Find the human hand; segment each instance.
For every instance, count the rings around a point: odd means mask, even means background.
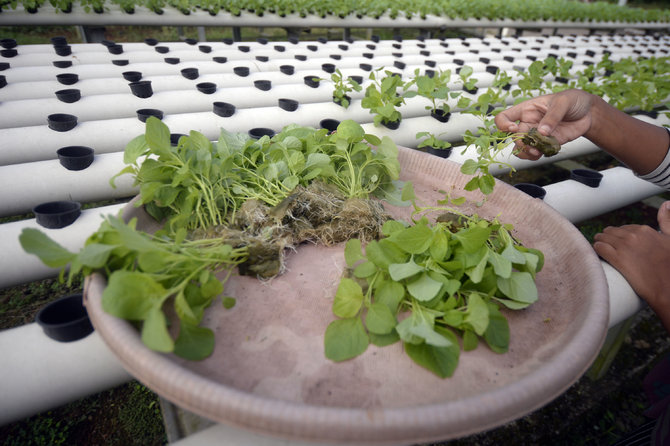
[[[590,112],[593,99],[593,95],[581,90],[571,89],[554,94],[546,95],[527,100],[498,113],[495,118],[495,123],[500,130],[511,132],[527,132],[534,127],[544,136],[553,135],[561,145],[585,134],[591,126],[591,116]],[[542,154],[536,149],[526,145],[518,139],[515,144],[519,150],[517,154],[519,158],[535,160],[539,159]]]
[[[668,272],[670,268],[670,201],[665,201],[658,211],[659,232],[646,225],[627,225],[619,227],[608,227],[595,236],[595,242],[593,246],[596,252],[622,274],[640,298],[644,299],[660,318],[666,330],[670,333],[670,276]]]

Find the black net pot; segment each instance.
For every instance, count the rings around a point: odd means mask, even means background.
[[[307,60],[307,56],[305,55],[296,54],[294,57],[297,60],[301,61],[305,61]]]
[[[12,49],[16,47],[17,43],[15,39],[9,38],[2,38],[4,39],[0,39],[0,46],[5,49]]]
[[[199,45],[198,48],[201,52],[206,53],[210,53],[212,50],[211,46],[207,45]]]
[[[193,80],[199,77],[199,72],[197,68],[185,68],[181,70],[181,72],[182,76],[188,79]]]
[[[53,65],[57,68],[68,68],[72,66],[72,61],[52,61]]]
[[[227,62],[227,57],[220,56],[216,56],[211,59],[214,61],[214,62],[222,64]]]
[[[451,112],[445,112],[445,111],[441,109],[437,109],[430,112],[432,117],[440,122],[444,123],[448,122],[451,116]]]
[[[258,80],[254,81],[254,86],[258,89],[264,91],[268,91],[272,88],[270,80]]]
[[[326,129],[331,133],[336,131],[340,123],[340,121],[335,119],[328,118],[320,121],[320,127]]]
[[[583,184],[590,187],[594,188],[598,187],[602,179],[603,175],[599,172],[587,169],[573,169],[570,174],[570,178]]]
[[[169,52],[169,47],[165,46],[155,46],[154,48],[156,52],[161,53],[159,54],[164,54]]]
[[[109,52],[110,53],[115,55],[122,54],[123,52],[123,46],[119,44],[115,44],[107,47]]]
[[[49,128],[55,131],[61,132],[65,132],[70,130],[74,128],[77,124],[78,119],[75,115],[59,113],[57,114],[52,114],[47,117],[47,122]]]
[[[534,198],[538,198],[542,200],[546,195],[546,190],[542,187],[538,185],[530,183],[519,183],[514,185],[514,187],[530,196]]]
[[[392,130],[396,130],[399,128],[400,124],[400,120],[391,122],[383,121],[382,120],[382,125],[383,125],[389,129]]]
[[[212,94],[216,92],[217,86],[215,83],[211,82],[203,82],[197,84],[196,87],[201,93],[206,94]]]
[[[452,151],[452,148],[440,149],[435,148],[431,147],[427,147],[427,152],[435,156],[437,156],[443,158],[447,158],[451,155]]]
[[[129,60],[125,59],[116,59],[111,61],[112,63],[113,64],[117,66],[125,66],[129,64]]]
[[[260,56],[256,56],[255,59],[261,62],[267,62],[269,61],[269,57],[268,56],[264,56],[258,55]]]
[[[4,50],[0,50],[0,56],[7,58],[11,58],[16,56],[18,55],[18,51],[15,49],[2,49]]]
[[[67,44],[67,40],[66,37],[62,36],[53,36],[55,37],[51,37],[50,40],[53,46],[61,45],[65,45]]]
[[[224,102],[213,102],[213,112],[217,115],[223,117],[228,117],[232,116],[235,112],[235,106],[232,104]]]
[[[151,81],[139,81],[137,82],[132,82],[128,84],[134,96],[141,98],[147,98],[153,96],[153,91],[151,85]]]
[[[314,88],[315,88],[319,87],[320,83],[320,78],[317,76],[305,76],[304,79],[304,83],[308,86]]]
[[[78,101],[81,97],[81,93],[79,89],[64,89],[55,92],[56,97],[61,101],[67,103],[73,103]]]
[[[275,135],[275,131],[271,129],[267,128],[254,128],[248,131],[249,136],[253,139],[259,139],[263,137],[263,136],[267,136],[271,138]]]
[[[82,339],[89,335],[94,330],[83,303],[83,294],[73,294],[61,298],[49,303],[40,310],[36,316],[35,321],[43,330],[48,337],[59,342],[70,342]]]
[[[81,203],[73,201],[55,201],[39,204],[32,209],[37,223],[41,226],[50,229],[59,229],[70,225],[77,219],[81,212]]]
[[[299,105],[299,102],[295,100],[286,98],[281,98],[279,99],[278,100],[278,104],[281,109],[291,112],[296,111]]]
[[[7,84],[6,77],[4,75],[0,75],[0,88],[2,88],[6,86]]]
[[[187,38],[183,41],[189,45],[196,45],[198,42],[198,40],[191,38]]]
[[[169,64],[174,65],[179,64],[181,59],[172,57],[170,58],[165,58],[164,61]]]
[[[177,133],[171,133],[170,136],[170,141],[172,146],[178,146],[179,142],[179,140],[183,137],[187,136],[188,135]]]
[[[294,74],[295,70],[294,66],[290,65],[281,65],[280,67],[280,71],[285,74],[287,75],[291,75]]]
[[[56,54],[60,56],[66,56],[71,55],[71,46],[66,44],[62,45],[54,45],[54,49]]]
[[[6,62],[0,62],[0,71],[2,71],[6,70],[10,68],[10,64]]]
[[[249,75],[250,71],[248,67],[240,66],[236,67],[234,67],[234,73],[238,75],[238,76],[245,77]]]
[[[56,78],[58,82],[64,85],[72,85],[78,82],[79,78],[77,74],[73,73],[64,73],[56,75]]]
[[[146,122],[149,117],[153,116],[159,119],[160,120],[162,120],[164,115],[163,111],[156,109],[150,109],[146,108],[148,109],[138,109],[136,112],[138,119],[142,122]]]
[[[67,146],[58,149],[57,154],[60,164],[68,170],[77,171],[82,170],[91,165],[94,159],[94,151],[92,148],[84,146]]]
[[[126,81],[131,82],[137,82],[141,80],[142,78],[142,73],[138,71],[127,71],[122,73],[123,76]]]
[[[323,63],[325,64],[322,64],[322,68],[325,72],[330,73],[334,73],[336,68],[334,64],[327,63]]]
[[[146,44],[150,46],[155,46],[158,44],[158,40],[154,38],[146,38],[145,41]]]

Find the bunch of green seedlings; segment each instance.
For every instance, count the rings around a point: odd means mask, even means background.
[[[508,323],[500,309],[500,305],[516,311],[525,308],[539,299],[534,279],[543,266],[544,259],[541,251],[523,247],[511,234],[512,227],[495,220],[491,221],[460,213],[448,204],[461,204],[465,199],[450,199],[448,195],[434,207],[418,207],[410,182],[403,189],[403,198],[415,202],[411,225],[397,220],[388,220],[383,227],[384,238],[367,243],[364,254],[360,240],[350,240],[345,246],[345,258],[350,274],[341,280],[331,309],[339,319],[332,321],[325,332],[325,356],[334,361],[343,361],[361,355],[370,344],[382,347],[402,340],[404,350],[414,362],[443,378],[451,376],[457,367],[462,343],[464,351],[475,349],[482,338],[496,354],[508,351],[510,333]],[[441,213],[433,224],[428,221],[427,213]]]
[[[373,122],[377,125],[392,125],[401,121],[402,116],[398,109],[401,105],[405,103],[404,98],[398,90],[403,88],[405,84],[400,74],[387,70],[382,67],[370,73],[369,78],[372,82],[365,90],[365,96],[361,103],[362,108],[369,109],[370,113],[374,115]]]
[[[354,91],[359,92],[363,89],[361,86],[356,80],[351,77],[344,77],[340,70],[336,69],[331,75],[331,80],[333,83],[333,102],[334,102],[340,105],[345,109],[349,107],[351,100],[349,93]]]
[[[245,248],[234,249],[220,239],[185,240],[186,231],[182,230],[171,237],[164,231],[151,235],[136,229],[135,218],[126,224],[119,217],[107,216],[97,231],[89,237],[79,253],[72,253],[37,229],[25,228],[20,235],[20,242],[24,250],[39,257],[48,267],[61,268],[61,279],[68,269],[68,281],[80,273],[87,276],[95,272],[103,273],[108,281],[102,296],[102,307],[108,314],[140,324],[142,342],[148,347],[159,352],[170,352],[190,360],[200,360],[210,355],[214,347],[214,334],[210,329],[200,326],[205,311],[223,290],[224,284],[235,266],[245,260],[247,253]],[[167,320],[163,307],[169,299],[179,320],[179,330],[175,340],[169,333]],[[233,298],[223,297],[223,307],[230,308],[236,303]],[[217,278],[217,273],[223,273],[223,279]]]

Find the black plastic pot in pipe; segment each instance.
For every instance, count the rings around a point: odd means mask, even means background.
[[[382,120],[382,125],[383,125],[389,129],[392,130],[396,130],[399,128],[401,121],[402,120],[392,121],[386,121]]]
[[[441,158],[447,158],[451,155],[452,151],[452,147],[441,149],[443,148],[436,148],[428,146],[426,149],[427,153],[437,156]]]
[[[254,82],[254,86],[258,89],[264,91],[269,91],[271,88],[271,81],[269,80],[257,80],[255,81]]]
[[[177,133],[171,133],[170,136],[170,142],[172,146],[178,146],[179,142],[179,140],[183,137],[187,136],[188,135]]]
[[[32,208],[37,222],[40,226],[50,229],[59,229],[70,225],[77,219],[81,212],[81,203],[74,201],[54,201],[50,202],[42,203]]]
[[[81,93],[79,89],[62,89],[64,90],[59,90],[55,92],[56,97],[61,101],[67,103],[73,103],[78,101],[81,97]]]
[[[152,109],[146,108],[148,109],[138,109],[136,112],[138,119],[142,122],[146,122],[146,121],[149,117],[153,116],[159,119],[160,120],[162,120],[164,115],[163,111],[162,111],[158,109]]]
[[[267,128],[253,128],[248,131],[249,136],[253,139],[259,139],[263,137],[263,136],[267,136],[271,138],[275,135],[275,131],[271,129]]]
[[[46,305],[37,313],[35,321],[42,329],[45,334],[50,338],[59,342],[70,342],[82,339],[89,335],[94,330],[83,302],[83,294],[73,294],[61,298],[51,302]]]
[[[267,56],[265,56],[260,55],[255,57],[255,59],[259,61],[264,63],[269,61],[269,57]]]
[[[122,75],[126,81],[131,82],[137,82],[141,80],[142,78],[142,73],[138,71],[127,71],[122,73]]]
[[[179,64],[180,62],[180,58],[170,57],[168,58],[164,58],[164,61],[169,64],[174,65]]]
[[[538,185],[530,183],[519,183],[514,185],[514,187],[523,192],[529,195],[534,198],[538,198],[542,200],[546,195],[546,190],[542,187]]]
[[[67,40],[66,37],[62,36],[53,36],[55,37],[51,37],[50,40],[53,46],[61,45],[65,45],[67,44]]]
[[[249,46],[244,45],[240,45],[239,47],[238,45],[238,50],[242,52],[247,53],[251,50]]]
[[[185,41],[184,42],[188,44],[193,46],[197,44],[198,42],[198,40],[191,38],[187,38],[183,40]]]
[[[79,80],[79,75],[74,73],[63,73],[61,74],[57,74],[56,76],[56,80],[62,84],[65,85],[71,85],[76,84]]]
[[[156,52],[161,53],[159,54],[164,54],[169,52],[169,47],[165,46],[155,46],[154,48]]]
[[[227,57],[217,56],[216,56],[211,59],[214,61],[214,62],[222,64],[227,62]]]
[[[56,54],[60,56],[66,56],[71,55],[71,46],[67,44],[62,44],[64,45],[54,45],[54,49]]]
[[[7,58],[11,58],[16,56],[18,55],[18,51],[15,49],[2,49],[4,50],[0,50],[0,56]]]
[[[297,60],[301,61],[305,61],[307,60],[307,56],[305,55],[297,54],[293,57]]]
[[[2,88],[6,86],[7,84],[6,77],[4,75],[0,75],[0,88]]]
[[[181,72],[182,76],[186,78],[191,80],[195,79],[199,77],[199,72],[197,68],[185,68],[181,70]]]
[[[47,123],[49,128],[55,131],[61,132],[65,132],[70,130],[74,128],[77,124],[78,119],[75,115],[60,113],[52,114],[47,117]]]
[[[210,53],[212,50],[211,46],[207,45],[199,45],[198,48],[201,52],[206,53]]]
[[[211,82],[203,82],[197,84],[196,87],[198,91],[204,94],[212,94],[216,92],[217,86],[215,83]]]
[[[0,62],[0,71],[2,71],[6,70],[10,68],[10,64],[6,62]]]
[[[352,75],[348,77],[348,78],[353,81],[360,85],[361,84],[363,83],[363,76],[353,75]]]
[[[275,45],[274,48],[275,51],[280,52],[284,52],[285,50],[285,46],[281,45]]]
[[[147,98],[152,96],[153,92],[151,84],[151,81],[146,80],[142,81],[133,82],[129,83],[129,86],[133,95],[140,98]]]
[[[294,66],[292,65],[281,65],[280,67],[280,71],[285,74],[287,75],[291,75],[294,74],[295,70]]]
[[[57,68],[68,68],[72,66],[72,61],[53,61],[52,64]]]
[[[309,75],[311,76],[305,76],[304,79],[304,83],[308,86],[312,88],[318,88],[320,84],[320,78],[317,76]]]
[[[570,174],[570,178],[583,184],[590,187],[594,188],[598,187],[602,179],[603,175],[599,172],[587,169],[573,169]]]
[[[328,118],[327,118],[320,121],[320,127],[326,129],[331,133],[337,130],[338,125],[339,126],[340,122],[339,120]]]
[[[243,66],[239,66],[233,68],[234,73],[238,75],[238,76],[245,77],[249,75],[250,71],[251,70],[247,67]]]
[[[145,41],[146,44],[150,46],[155,46],[158,44],[158,40],[154,38],[146,38]]]
[[[0,46],[5,49],[12,49],[16,47],[17,43],[15,39],[9,38],[2,38],[4,39],[0,39]]]
[[[117,66],[125,66],[129,64],[129,60],[125,59],[116,59],[111,61],[112,63],[113,64]]]
[[[371,71],[372,69],[372,65],[363,63],[361,63],[360,65],[359,63],[359,68],[365,71]]]
[[[324,63],[323,65],[322,63],[322,68],[325,72],[330,73],[334,73],[336,68],[334,64],[328,63]]]
[[[279,99],[278,100],[278,106],[284,110],[291,112],[296,111],[299,105],[299,102],[295,100],[286,98],[281,98]]]
[[[120,44],[116,44],[114,45],[108,46],[108,49],[109,53],[116,55],[123,53],[123,46]]]
[[[235,106],[232,104],[224,102],[213,102],[213,112],[217,115],[223,117],[228,117],[232,116],[235,112]]]
[[[435,119],[443,123],[444,123],[448,122],[451,116],[451,112],[445,112],[445,111],[441,109],[438,109],[431,111],[431,116]]]
[[[84,169],[91,165],[94,159],[94,151],[91,147],[83,146],[65,146],[67,147],[62,147],[57,150],[57,156],[61,165],[68,170],[75,171],[83,170]]]

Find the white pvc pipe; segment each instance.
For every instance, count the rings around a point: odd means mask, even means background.
[[[0,350],[2,357],[0,364],[0,426],[108,389],[131,380],[132,376],[125,371],[118,360],[95,331],[85,338],[77,341],[65,343],[54,341],[46,336],[39,325],[33,323],[0,332]]]
[[[212,17],[207,11],[197,10],[186,15],[171,7],[163,7],[163,14],[159,15],[143,7],[135,7],[135,14],[126,14],[119,5],[107,4],[104,14],[86,13],[81,5],[73,5],[72,12],[64,14],[47,5],[41,6],[37,14],[27,14],[20,5],[16,10],[3,11],[0,17],[0,25],[47,25],[51,24],[96,25],[216,26],[256,27],[357,28],[437,28],[445,27],[456,28],[565,28],[610,29],[634,28],[643,29],[668,29],[668,23],[658,22],[637,22],[593,21],[583,22],[544,20],[526,21],[504,20],[452,19],[428,15],[422,19],[417,13],[408,18],[401,12],[394,19],[385,14],[378,19],[371,17],[359,18],[352,14],[343,18],[329,16],[325,18],[310,16],[304,18],[296,14],[288,14],[284,17],[272,14],[265,14],[261,17],[246,12],[237,17],[223,11]]]
[[[3,254],[0,258],[0,289],[47,278],[57,276],[59,269],[46,267],[37,256],[27,254],[20,245],[19,236],[24,228],[32,228],[39,229],[62,246],[72,252],[78,252],[84,245],[85,240],[99,228],[103,216],[110,215],[115,215],[123,208],[123,204],[84,210],[75,222],[69,226],[59,229],[46,229],[37,224],[35,219],[23,220],[0,225],[0,250]]]
[[[139,188],[134,186],[131,175],[123,175],[115,181],[115,189],[109,183],[109,179],[125,167],[123,160],[123,152],[96,155],[92,164],[85,169],[78,171],[71,171],[61,166],[59,160],[52,160],[5,166],[0,166],[0,216],[11,216],[31,212],[32,208],[38,204],[53,201],[70,200],[84,203],[130,197],[138,194]]]

